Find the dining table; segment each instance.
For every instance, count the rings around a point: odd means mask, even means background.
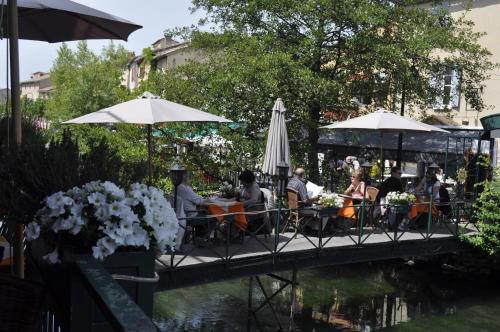
[[[430,195],[426,194],[415,194],[416,198],[416,201],[412,204],[410,209],[409,214],[410,219],[415,219],[421,214],[430,212],[429,211]],[[434,219],[437,218],[438,214],[438,208],[437,204],[433,204],[432,207],[432,216]]]
[[[343,207],[338,210],[337,215],[339,217],[341,217],[353,219],[357,219],[357,212],[356,205],[357,205],[362,201],[362,197],[358,197],[350,195],[342,194],[337,194],[341,197],[344,198]]]
[[[211,198],[203,202],[203,207],[207,210],[208,214],[214,216],[219,222],[223,222],[229,218],[222,215],[226,214],[234,214],[234,226],[244,231],[247,227],[248,223],[247,219],[244,213],[245,211],[243,203],[233,199],[220,198],[216,197],[217,198]]]

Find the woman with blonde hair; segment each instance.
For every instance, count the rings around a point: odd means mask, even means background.
[[[351,174],[351,185],[345,190],[344,194],[347,195],[351,195],[353,198],[358,199],[362,199],[364,194],[366,199],[367,198],[369,197],[365,190],[365,183],[362,179],[362,172],[357,170]]]

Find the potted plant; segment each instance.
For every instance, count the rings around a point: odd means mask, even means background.
[[[344,198],[340,197],[338,194],[332,193],[330,194],[325,194],[321,196],[318,202],[319,206],[321,207],[320,211],[320,215],[331,215],[337,211],[338,209],[343,207],[344,202]]]
[[[154,254],[164,253],[168,248],[174,249],[179,224],[175,213],[161,190],[134,182],[126,191],[111,182],[92,181],[80,187],[75,187],[64,192],[60,191],[49,196],[44,200],[42,208],[37,212],[33,221],[26,226],[26,239],[34,244],[32,251],[40,260],[55,267],[45,266],[45,270],[48,276],[54,276],[53,282],[71,280],[70,289],[61,288],[62,301],[71,301],[68,305],[72,311],[82,307],[78,302],[82,292],[75,293],[75,288],[80,283],[71,276],[71,261],[67,261],[68,253],[89,254],[102,263],[109,273],[123,274],[130,272],[137,277],[154,277]],[[120,283],[147,314],[152,315],[153,284],[135,286],[135,285]],[[147,295],[141,294],[141,289],[146,291]]]
[[[404,214],[409,212],[410,205],[416,201],[416,196],[410,193],[389,192],[386,197],[387,203],[390,205],[389,208],[392,212],[397,213]]]

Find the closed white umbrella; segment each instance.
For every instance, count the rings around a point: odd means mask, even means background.
[[[380,135],[381,139],[380,144],[380,157],[382,165],[382,176],[383,174],[384,163],[383,154],[383,134],[386,132],[398,133],[411,132],[440,132],[449,133],[449,132],[440,128],[430,125],[402,116],[389,112],[383,109],[379,109],[374,112],[367,115],[362,116],[344,121],[321,127],[319,127],[324,129],[345,130],[371,130],[380,131]]]
[[[146,92],[138,98],[109,107],[65,122],[64,124],[110,123],[144,124],[148,126],[148,165],[149,179],[151,183],[151,133],[152,125],[157,123],[176,122],[202,122],[225,123],[232,123],[228,119],[195,109],[190,107],[165,100],[148,92]]]
[[[290,166],[290,151],[288,137],[285,120],[285,114],[286,110],[283,103],[282,99],[278,98],[275,103],[272,110],[272,116],[269,129],[265,155],[263,165],[263,173],[269,175],[274,176],[278,175],[277,165],[281,162],[283,162]]]

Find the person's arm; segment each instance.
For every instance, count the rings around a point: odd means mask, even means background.
[[[249,193],[250,197],[247,199],[242,201],[243,204],[245,208],[255,206],[260,203],[261,194],[260,189],[258,186],[252,185],[249,191]]]
[[[203,197],[202,197],[194,192],[194,190],[190,187],[186,187],[186,195],[185,199],[189,201],[198,206],[201,205],[204,200]]]
[[[433,186],[432,190],[433,194],[433,199],[436,199],[439,193],[439,191],[441,184],[438,180]]]
[[[364,181],[361,181],[359,187],[360,191],[365,198],[368,199],[369,197],[369,195],[367,191],[366,190],[366,185]]]
[[[351,184],[345,191],[344,193],[345,195],[349,195],[353,192],[354,188],[355,187]]]
[[[421,192],[424,188],[424,186],[425,180],[421,180],[423,181],[420,181],[418,185],[415,188],[415,192],[417,193]]]
[[[308,204],[309,197],[306,186],[305,184],[301,183],[298,187],[298,191],[301,201],[307,204]]]

